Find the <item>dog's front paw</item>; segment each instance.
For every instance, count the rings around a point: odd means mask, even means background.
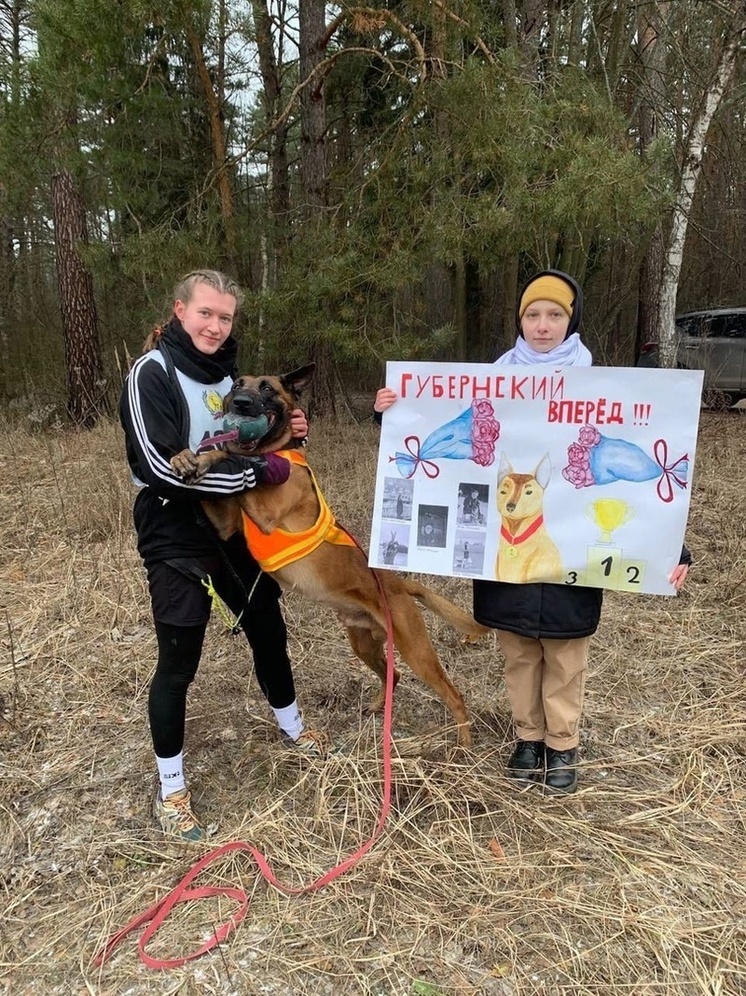
[[[201,469],[198,457],[189,449],[185,449],[173,457],[170,461],[171,466],[175,474],[187,483],[193,483],[199,480],[204,474],[204,469]]]

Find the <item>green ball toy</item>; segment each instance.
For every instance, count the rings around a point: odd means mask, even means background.
[[[268,430],[269,426],[269,422],[267,416],[263,414],[253,418],[239,417],[229,415],[224,418],[223,427],[226,432],[238,430],[238,440],[240,444],[246,444],[262,438]]]

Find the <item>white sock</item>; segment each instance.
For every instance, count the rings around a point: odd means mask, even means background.
[[[161,758],[156,755],[156,759],[161,787],[161,798],[164,799],[169,795],[173,794],[186,788],[183,766],[183,751],[171,758]]]
[[[281,708],[276,708],[272,707],[279,726],[282,731],[293,740],[296,741],[304,730],[304,724],[298,709],[297,702],[294,700],[289,706]]]

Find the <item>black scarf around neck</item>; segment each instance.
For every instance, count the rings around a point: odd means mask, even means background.
[[[166,346],[176,368],[192,379],[203,384],[215,384],[221,381],[227,376],[235,377],[238,346],[237,341],[230,335],[213,356],[205,354],[198,350],[176,316],[173,316],[165,326],[158,340],[158,346]]]

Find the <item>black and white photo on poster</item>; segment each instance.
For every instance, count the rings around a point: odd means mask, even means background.
[[[382,566],[403,568],[407,566],[409,549],[410,526],[388,523],[386,530],[381,534],[380,545],[380,555],[379,562]]]

